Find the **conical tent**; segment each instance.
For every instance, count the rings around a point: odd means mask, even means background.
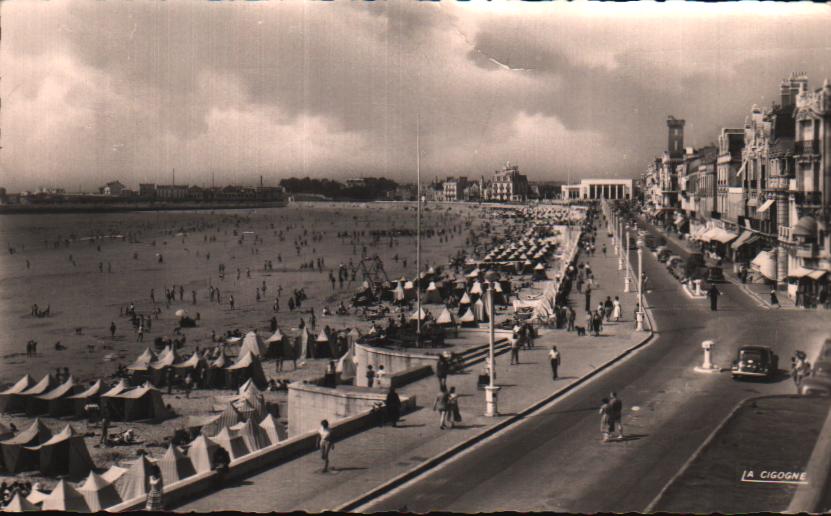
[[[43,414],[47,414],[53,417],[57,417],[74,413],[74,402],[68,398],[80,390],[73,377],[71,375],[64,383],[44,394],[39,396],[32,396],[27,399],[26,405],[27,415],[32,416]]]
[[[242,394],[241,394],[237,403],[243,402],[250,406],[253,411],[254,418],[259,421],[267,412],[267,405],[264,396],[253,386]],[[238,404],[237,408],[240,408]]]
[[[173,483],[196,474],[194,466],[189,457],[181,452],[172,442],[165,453],[157,462],[161,472],[162,478],[165,484]]]
[[[242,438],[238,435],[232,434],[227,427],[221,430],[216,436],[209,438],[212,441],[226,450],[232,460],[236,459],[250,453],[250,452]]]
[[[267,345],[268,350],[267,355],[273,357],[279,357],[283,356],[284,352],[284,343],[285,337],[279,329],[278,327],[273,334],[265,341]]]
[[[266,431],[258,425],[251,419],[250,419],[243,423],[239,423],[230,429],[233,430],[240,436],[249,450],[254,451],[264,448],[272,444],[272,443]]]
[[[103,385],[101,380],[99,379],[83,392],[66,397],[73,403],[73,413],[77,416],[82,416],[85,414],[84,407],[88,404],[97,401],[103,390]]]
[[[420,309],[412,314],[409,319],[412,321],[421,320],[425,320],[426,316],[426,314],[423,308],[420,308]]]
[[[475,315],[471,308],[468,308],[466,312],[461,316],[460,321],[462,325],[471,326],[475,326],[477,322]]]
[[[439,316],[436,320],[436,323],[440,325],[451,325],[456,324],[456,319],[454,315],[445,307]]]
[[[469,292],[472,296],[473,295],[481,296],[482,292],[482,288],[481,284],[478,280],[476,281],[475,281],[471,288]]]
[[[187,455],[197,473],[203,473],[212,470],[214,466],[213,459],[215,451],[219,446],[204,435],[200,435],[193,440],[189,445]]]
[[[436,304],[442,302],[441,294],[437,287],[435,282],[430,282],[430,283],[426,291],[425,300],[426,303],[431,303]]]
[[[405,301],[406,297],[405,291],[404,290],[401,286],[399,283],[393,291],[393,300],[398,303]]]
[[[83,495],[62,478],[53,490],[44,500],[42,506],[42,510],[47,511],[54,511],[77,512],[83,513],[92,512],[92,509],[88,505]]]
[[[22,396],[24,400],[24,404],[27,403],[28,398],[41,395],[46,393],[53,389],[57,386],[55,380],[51,374],[46,374],[39,382],[23,392],[19,393],[19,396]]]
[[[273,444],[285,440],[287,437],[285,429],[271,414],[269,414],[258,424],[267,434],[271,443]]]
[[[232,403],[228,403],[224,410],[214,419],[209,423],[204,425],[201,430],[202,435],[209,437],[211,437],[219,433],[222,429],[236,424],[242,421],[242,417]]]
[[[40,462],[38,452],[27,448],[35,446],[48,441],[52,436],[52,432],[43,423],[40,419],[35,419],[33,423],[26,429],[22,431],[16,436],[1,442],[3,460],[6,470],[13,473],[25,471],[37,470]]]
[[[25,498],[18,492],[14,496],[10,502],[2,510],[5,512],[19,513],[24,512],[30,512],[39,511],[39,509]]]
[[[91,511],[98,512],[123,502],[115,487],[101,475],[91,471],[83,484],[76,489],[84,498]]]
[[[206,383],[208,388],[221,388],[225,386],[225,367],[229,364],[229,360],[224,353],[218,356],[210,365],[207,371]]]
[[[151,462],[144,454],[136,459],[125,464],[127,471],[116,480],[114,484],[121,498],[125,501],[140,497],[145,497],[149,488],[149,478]]]
[[[157,357],[155,353],[148,347],[136,359],[133,363],[127,366],[127,369],[133,371],[147,371],[149,368],[149,364],[156,361]]]
[[[467,292],[465,292],[459,302],[459,305],[468,305],[472,303],[471,297],[469,296]]]
[[[242,355],[249,350],[254,355],[260,357],[266,356],[268,349],[256,332],[250,331],[245,335],[238,355]]]
[[[74,431],[69,424],[62,431],[56,434],[43,444],[26,448],[39,453],[40,470],[44,475],[51,476],[69,475],[74,478],[80,478],[86,476],[94,467],[92,460],[82,435]]]
[[[29,495],[26,498],[27,501],[37,506],[38,505],[42,504],[43,500],[45,500],[48,495],[48,493],[38,490],[33,488]]]
[[[299,349],[299,353],[298,358],[315,358],[314,353],[315,346],[311,345],[315,337],[309,333],[308,329],[305,327],[300,330],[298,341],[297,349]]]
[[[336,372],[340,373],[340,377],[343,381],[355,377],[356,371],[353,348],[350,346],[349,348],[339,360],[336,366]]]
[[[355,327],[350,330],[348,334],[348,339],[350,343],[350,344],[355,342],[362,337],[362,335],[359,329]]]
[[[267,383],[260,360],[250,352],[246,352],[245,355],[241,356],[237,362],[225,369],[226,375],[226,387],[235,389],[249,379],[252,379],[255,384],[260,388],[265,388]]]
[[[130,389],[130,384],[122,377],[116,385],[106,390],[100,397],[100,402],[102,411],[106,411],[110,420],[118,420],[123,419],[124,415],[125,400],[119,396]]]
[[[34,380],[29,374],[25,374],[16,382],[10,387],[0,393],[0,413],[11,413],[23,411],[25,407],[23,399],[19,394],[31,388],[34,384]]]

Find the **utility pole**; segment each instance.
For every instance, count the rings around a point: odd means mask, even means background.
[[[489,385],[485,387],[486,401],[485,416],[490,417],[498,416],[497,393],[500,388],[495,385],[495,374],[494,359],[495,352],[494,348],[495,342],[495,334],[493,286],[496,280],[493,280],[490,285],[487,291],[488,298],[489,324],[489,350],[488,361]]]
[[[417,154],[416,158],[417,172],[417,246],[416,264],[417,266],[416,283],[416,296],[417,306],[416,317],[417,321],[416,332],[416,343],[417,347],[421,347],[421,295],[420,297],[421,285],[420,276],[421,270],[420,263],[421,251],[420,247],[421,229],[421,206],[422,200],[420,178],[420,114],[417,117],[417,129],[416,140]]]

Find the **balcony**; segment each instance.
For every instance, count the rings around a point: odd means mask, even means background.
[[[791,227],[787,226],[783,226],[779,225],[778,228],[778,240],[785,242],[792,242],[791,235]]]
[[[798,155],[815,154],[813,155],[819,154],[819,140],[811,140],[809,141],[799,141],[795,142],[795,154]]]

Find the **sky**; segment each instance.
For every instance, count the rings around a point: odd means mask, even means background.
[[[802,3],[589,3],[531,2],[313,1],[9,0],[0,2],[2,41],[0,48],[0,184],[13,192],[47,186],[86,191],[116,179],[135,188],[139,182],[170,183],[175,168],[176,184],[257,184],[261,175],[268,186],[290,176],[339,179],[376,175],[402,182],[415,182],[417,135],[422,178],[489,175],[510,160],[533,180],[565,181],[588,177],[635,178],[666,145],[666,116],[686,119],[686,145],[701,146],[716,142],[721,127],[741,127],[753,104],[768,105],[778,98],[779,82],[793,71],[808,73],[812,88],[831,75],[831,6]]]

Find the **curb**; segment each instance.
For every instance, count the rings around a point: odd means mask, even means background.
[[[651,342],[656,335],[652,329],[649,334],[637,344],[627,349],[620,354],[575,381],[527,407],[515,415],[498,422],[480,433],[427,460],[381,485],[331,510],[337,512],[353,512],[358,508],[389,492],[453,457],[465,450],[523,419],[553,401],[572,391],[591,380],[595,376],[608,369],[635,351]],[[651,315],[647,315],[650,321],[650,328],[653,328]],[[645,312],[649,314],[650,310],[644,307]]]
[[[784,513],[813,513],[822,510],[819,506],[825,493],[824,488],[828,482],[831,465],[831,411],[829,411],[807,465],[806,472],[810,484],[798,486],[796,493]]]
[[[655,512],[654,508],[658,504],[665,494],[668,489],[683,475],[690,466],[701,454],[706,447],[712,442],[715,437],[727,423],[743,405],[748,400],[741,400],[730,412],[714,429],[697,449],[693,453],[676,473],[670,479],[643,511],[643,513],[653,514]]]

